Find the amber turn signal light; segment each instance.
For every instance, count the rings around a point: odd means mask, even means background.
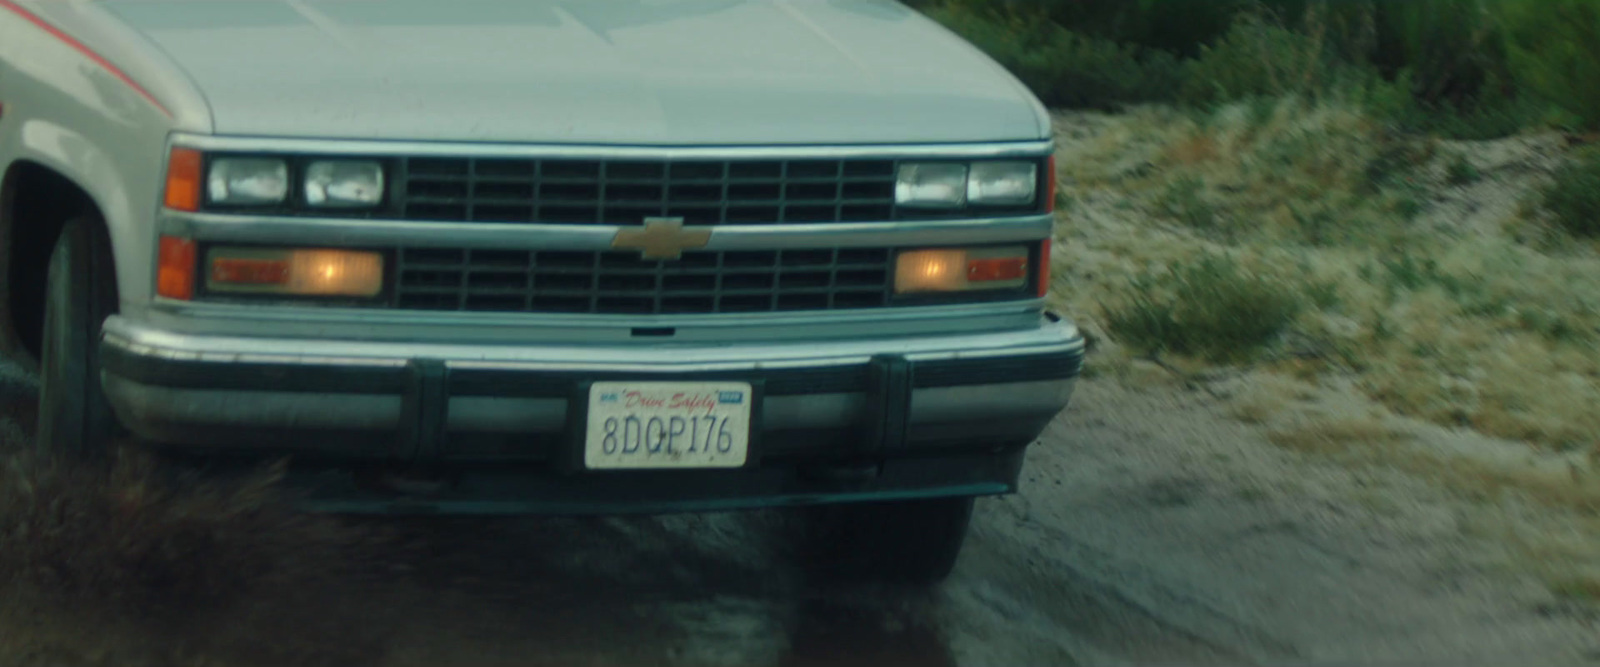
[[[158,296],[181,300],[192,300],[194,293],[194,275],[196,263],[196,244],[192,240],[168,236],[161,236],[158,245],[158,261],[157,292]]]
[[[191,212],[198,211],[201,203],[202,171],[202,154],[197,150],[185,148],[173,148],[170,154],[167,169],[164,203],[167,208]]]

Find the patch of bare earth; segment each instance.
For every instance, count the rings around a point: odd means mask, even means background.
[[[1494,538],[1506,551],[1504,567],[1536,575],[1564,597],[1594,602],[1600,586],[1600,268],[1596,245],[1552,231],[1538,207],[1538,191],[1569,155],[1567,139],[1545,133],[1486,142],[1449,142],[1390,136],[1352,106],[1285,100],[1267,113],[1241,106],[1201,115],[1147,108],[1119,115],[1069,113],[1056,116],[1063,199],[1055,246],[1056,302],[1095,335],[1103,372],[1130,382],[1203,388],[1230,418],[1262,430],[1276,447],[1361,470],[1403,473],[1447,491],[1474,531]],[[1253,363],[1225,367],[1125,347],[1104,326],[1106,309],[1126,306],[1135,276],[1208,253],[1236,256],[1256,273],[1299,291],[1306,306],[1285,337],[1257,353]],[[1384,505],[1383,492],[1372,491],[1364,502]]]

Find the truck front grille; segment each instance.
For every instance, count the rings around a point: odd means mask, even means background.
[[[641,161],[552,159],[406,158],[398,165],[403,186],[396,194],[402,219],[440,221],[639,224],[645,217],[681,217],[690,225],[888,221],[895,219],[895,161],[882,159]]]
[[[760,251],[685,252],[678,261],[643,260],[634,252],[600,251],[550,251],[414,248],[397,252],[395,304],[402,309],[471,311],[592,313],[599,314],[692,314],[877,308],[888,305],[892,283],[890,249],[837,248]]]

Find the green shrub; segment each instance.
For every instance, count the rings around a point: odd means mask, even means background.
[[[1402,2],[1381,2],[1376,6],[1375,23],[1377,42],[1373,60],[1394,71],[1404,70],[1410,72],[1415,98],[1428,105],[1448,104],[1467,109],[1478,99],[1494,96],[1497,91],[1488,90],[1492,85],[1505,83],[1506,60],[1497,20],[1486,0],[1406,0]]]
[[[1551,118],[1550,106],[1528,96],[1519,94],[1515,97],[1504,97],[1481,99],[1463,107],[1446,104],[1429,104],[1410,98],[1406,104],[1381,113],[1375,111],[1375,116],[1393,123],[1397,128],[1412,133],[1429,134],[1451,139],[1468,140],[1487,140],[1509,136],[1529,127],[1543,123]]]
[[[1291,287],[1250,273],[1229,256],[1208,254],[1195,261],[1175,264],[1162,273],[1146,273],[1133,280],[1122,304],[1103,308],[1109,330],[1129,346],[1150,353],[1165,351],[1203,357],[1217,362],[1244,358],[1283,335],[1303,308],[1302,297]]]
[[[1070,13],[1057,20],[1070,29],[1089,29],[1091,33],[1103,38],[1134,43],[1146,48],[1157,49],[1186,58],[1197,56],[1201,47],[1214,41],[1229,29],[1238,13],[1257,6],[1257,0],[1056,0],[1057,4],[1067,7],[1094,5],[1098,4],[1116,8],[1115,23],[1101,23],[1109,27],[1110,31],[1096,31],[1092,25],[1079,28],[1080,23]]]
[[[1600,128],[1600,4],[1590,0],[1503,0],[1498,4],[1505,27],[1505,46],[1516,83],[1523,89],[1550,102],[1587,128]]]
[[[1318,90],[1328,82],[1328,68],[1322,44],[1312,38],[1254,16],[1245,15],[1215,44],[1201,48],[1199,57],[1189,63],[1181,95],[1185,102],[1207,104],[1257,97],[1279,97]]]
[[[1203,179],[1190,176],[1173,180],[1161,197],[1160,204],[1165,213],[1186,226],[1198,231],[1209,232],[1217,230],[1219,223],[1219,213],[1216,206],[1206,196],[1205,183]]]
[[[1446,170],[1446,177],[1448,184],[1456,186],[1463,186],[1479,181],[1482,174],[1465,153],[1457,153],[1447,165]]]
[[[1034,14],[976,8],[967,3],[947,5],[932,11],[931,15],[995,59],[1020,79],[1046,104],[1065,107],[1110,109],[1122,104],[1169,100],[1181,77],[1181,68],[1175,56],[1074,33]]]
[[[1231,27],[1240,14],[1265,12],[1289,22],[1297,20],[1311,7],[1338,18],[1361,17],[1370,0],[1345,0],[1330,6],[1323,0],[912,0],[911,5],[920,8],[959,6],[969,9],[1008,11],[1055,23],[1075,33],[1103,40],[1163,51],[1182,58],[1192,58],[1198,55],[1202,46],[1213,43]],[[1354,28],[1357,21],[1346,21],[1339,27]]]
[[[1543,192],[1543,206],[1553,215],[1556,222],[1569,233],[1581,237],[1600,237],[1600,151],[1589,151],[1578,160],[1558,171],[1554,182]]]
[[[1403,131],[1464,139],[1487,139],[1509,135],[1533,125],[1555,123],[1600,128],[1600,0],[1068,0],[912,0],[915,4],[1002,62],[1051,106],[1110,109],[1127,103],[1174,102],[1205,106],[1262,97],[1335,95],[1366,108],[1373,117]]]

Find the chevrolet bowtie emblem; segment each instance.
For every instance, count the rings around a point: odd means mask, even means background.
[[[643,226],[621,229],[615,235],[610,246],[617,249],[638,249],[643,259],[652,260],[678,260],[685,249],[701,248],[707,245],[712,233],[708,228],[684,228],[682,217],[672,218],[645,218]]]

